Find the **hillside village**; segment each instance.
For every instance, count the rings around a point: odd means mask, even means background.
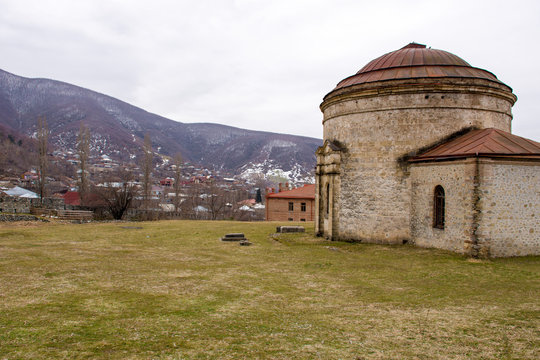
[[[74,151],[56,149],[48,154],[48,161],[54,169],[62,169],[63,174],[53,173],[49,169],[46,180],[46,197],[41,201],[38,191],[39,183],[39,168],[33,167],[17,176],[0,176],[0,213],[41,213],[44,209],[53,210],[83,210],[95,212],[95,219],[105,219],[109,216],[105,209],[107,205],[103,197],[103,189],[111,188],[120,190],[125,182],[121,175],[130,174],[129,184],[136,193],[130,206],[123,219],[154,219],[163,218],[265,220],[265,195],[293,187],[279,171],[275,176],[268,178],[256,172],[243,177],[223,171],[209,169],[186,162],[181,164],[179,200],[176,202],[175,181],[176,165],[171,163],[171,159],[154,153],[149,204],[143,207],[144,199],[141,167],[134,162],[128,163],[113,159],[107,155],[89,155],[87,170],[92,189],[88,195],[88,199],[82,200],[79,192],[80,178],[80,164],[79,155]],[[276,181],[284,181],[277,186]]]
[[[53,80],[26,78],[0,70],[0,180],[4,201],[0,211],[28,212],[32,208],[69,210],[92,211],[97,219],[112,217],[130,219],[163,218],[264,220],[264,196],[288,182],[291,188],[314,182],[315,150],[320,144],[320,139],[299,136],[248,130],[217,124],[195,123],[185,124],[153,114],[109,96],[73,85]],[[123,185],[128,183],[130,192],[136,192],[125,215],[112,215],[106,204]],[[23,202],[9,204],[8,190],[16,186],[35,193],[26,196],[41,197],[40,183],[45,184],[42,201],[22,206]],[[82,127],[86,128],[85,153],[82,162],[80,151]],[[151,160],[145,158],[145,137],[150,139]],[[182,157],[180,173],[176,176],[175,158],[180,153]],[[40,160],[47,166],[41,180]],[[45,147],[41,149],[41,137],[46,139]],[[40,120],[46,125],[40,128]],[[147,171],[142,170],[148,162]],[[82,198],[78,192],[86,193]]]

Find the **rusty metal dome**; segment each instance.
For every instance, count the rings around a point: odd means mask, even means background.
[[[386,54],[373,60],[366,65],[355,74],[339,82],[334,90],[350,86],[381,81],[427,78],[445,78],[449,77],[458,78],[478,78],[493,81],[502,84],[495,75],[488,71],[473,67],[468,63],[459,57],[446,51],[428,48],[424,45],[415,43],[411,43],[400,49]]]

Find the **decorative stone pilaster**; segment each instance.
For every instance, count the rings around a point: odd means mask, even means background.
[[[318,236],[323,236],[329,239],[334,239],[337,221],[336,212],[336,204],[340,196],[340,183],[339,179],[342,148],[336,144],[330,141],[326,140],[322,146],[316,151],[317,159],[316,175],[315,214],[315,231]]]

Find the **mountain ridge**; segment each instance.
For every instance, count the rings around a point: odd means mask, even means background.
[[[33,137],[36,127],[37,116],[45,116],[50,130],[50,143],[57,147],[68,150],[74,150],[81,121],[90,129],[91,134],[92,152],[99,154],[106,154],[117,159],[127,161],[140,153],[145,133],[149,134],[155,151],[163,155],[172,156],[178,152],[188,161],[210,168],[226,170],[233,173],[242,173],[250,164],[257,165],[264,164],[268,167],[274,167],[287,171],[300,168],[305,175],[312,174],[315,163],[315,148],[321,144],[323,140],[310,137],[244,129],[223,124],[205,123],[188,123],[178,122],[150,112],[108,95],[65,82],[43,78],[25,78],[0,69],[0,124],[17,132]]]

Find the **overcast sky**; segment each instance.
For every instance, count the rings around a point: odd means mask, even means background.
[[[322,137],[322,116],[319,107],[323,97],[342,79],[355,73],[369,61],[413,41],[454,53],[474,66],[489,70],[513,89],[519,100],[514,107],[513,133],[540,141],[540,55],[540,1],[464,1],[256,0],[141,1],[137,0],[64,0],[54,1],[0,0],[0,68],[20,76],[48,78],[67,82],[115,97],[154,113],[182,122],[215,122],[244,128]]]

